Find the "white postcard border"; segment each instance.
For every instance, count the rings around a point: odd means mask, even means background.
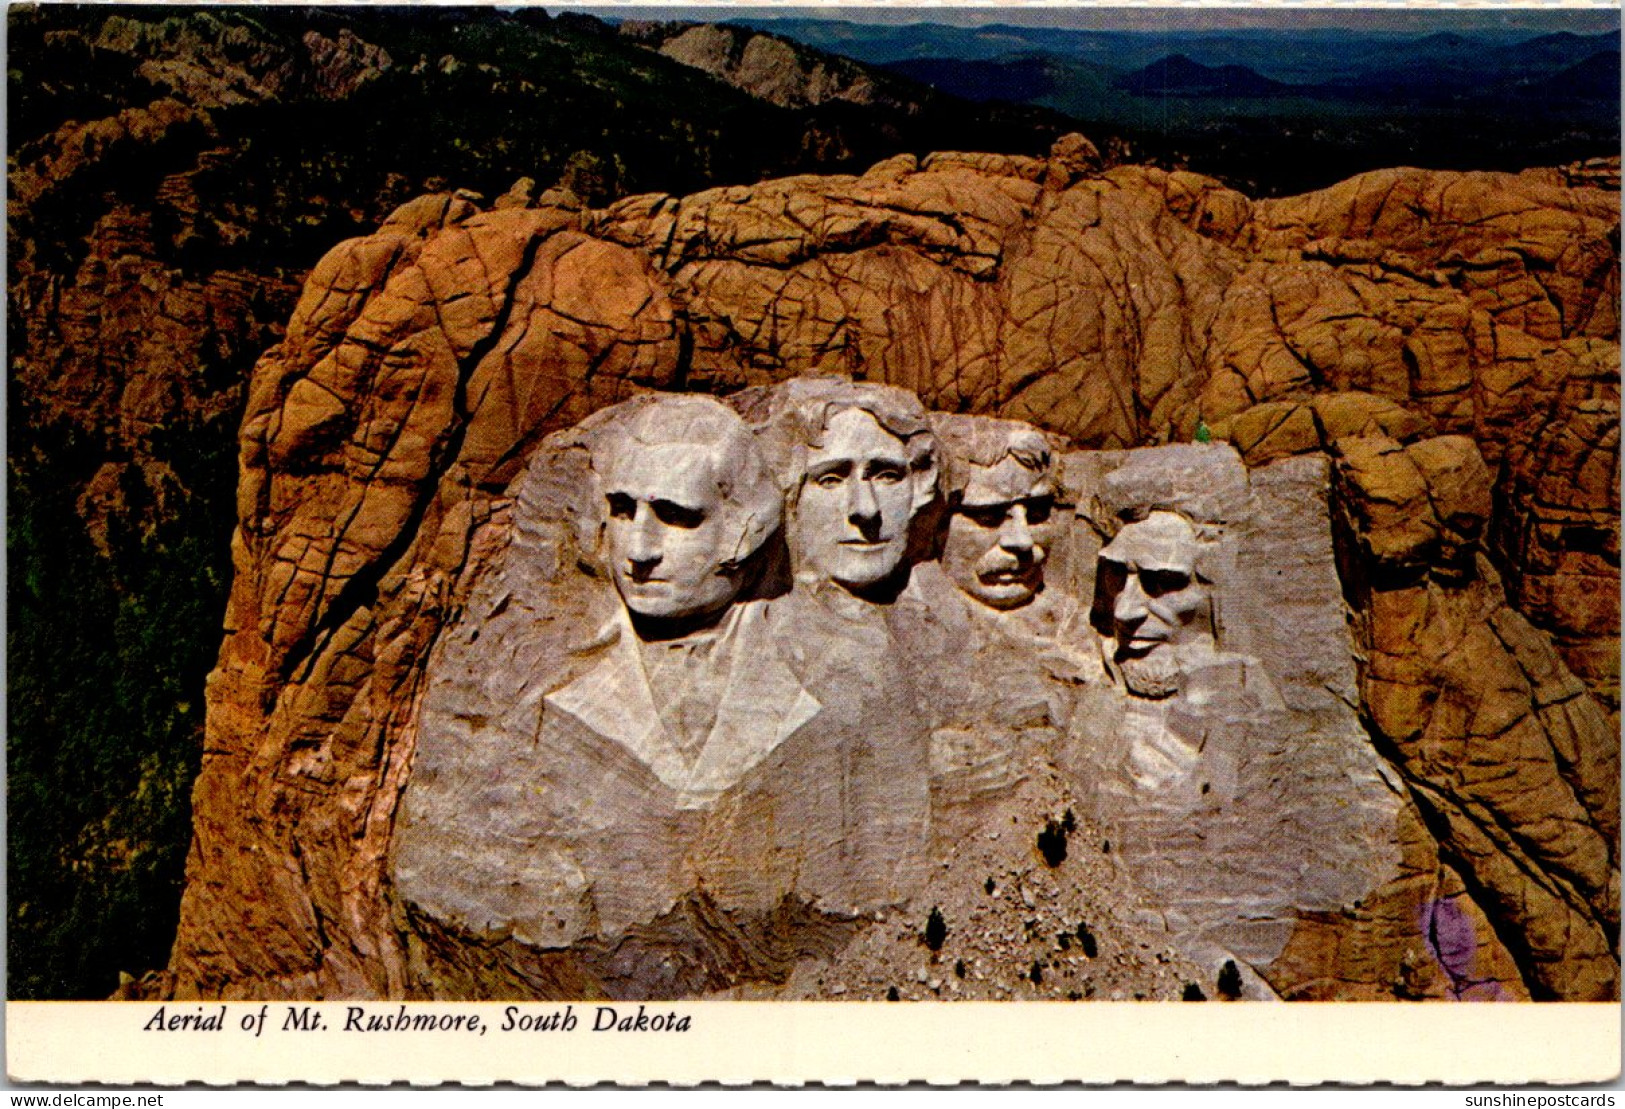
[[[991,1083],[1132,1082],[1566,1084],[1610,1082],[1620,1074],[1621,1008],[1611,1004],[1412,1005],[1353,1003],[1190,1003],[578,1002],[468,1003],[400,1002],[192,1002],[8,1002],[6,1009],[7,1071],[13,1081],[31,1083],[175,1084],[184,1083],[597,1083]],[[432,1020],[440,1031],[398,1027],[403,1014],[410,1025]]]

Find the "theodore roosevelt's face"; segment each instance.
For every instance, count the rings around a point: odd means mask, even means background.
[[[857,590],[883,581],[897,570],[904,556],[913,511],[916,475],[912,472],[905,443],[882,427],[871,414],[857,407],[841,410],[829,419],[819,442],[810,450],[796,511],[797,545],[804,565],[817,576]]]
[[[968,596],[994,609],[1009,610],[1027,604],[1043,587],[1044,566],[1057,531],[1054,486],[1048,474],[1023,465],[1016,457],[1007,455],[992,467],[976,467],[948,522],[942,558],[943,571]]]
[[[606,536],[613,580],[628,610],[637,616],[659,619],[684,619],[718,612],[736,597],[741,587],[740,573],[730,560],[732,540],[711,451],[701,444],[676,443],[643,446],[623,453],[610,468],[605,485],[608,514]]]
[[[1160,511],[1151,513],[1145,520],[1126,525],[1100,555],[1105,577],[1116,591],[1112,601],[1111,618],[1119,659],[1142,658],[1165,646],[1180,646],[1209,632],[1200,619],[1208,602],[1206,586],[1196,580],[1197,539],[1191,524],[1176,513]]]

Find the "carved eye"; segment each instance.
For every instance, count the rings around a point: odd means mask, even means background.
[[[691,529],[699,527],[705,519],[705,514],[703,509],[684,506],[672,501],[657,499],[650,503],[653,513],[659,521],[670,526],[685,529]]]
[[[894,485],[903,481],[907,475],[906,466],[881,460],[870,464],[866,472],[870,480],[881,484]]]
[[[635,517],[636,503],[633,498],[623,493],[609,493],[606,498],[609,512],[613,518],[629,520]]]
[[[1054,498],[1050,496],[1029,498],[1024,503],[1026,509],[1027,521],[1031,526],[1046,523],[1050,518],[1054,509]]]
[[[1176,570],[1148,570],[1141,570],[1140,579],[1142,587],[1149,596],[1161,596],[1183,590],[1191,584],[1189,574]]]
[[[810,477],[811,483],[824,488],[834,488],[843,484],[852,471],[852,466],[850,462],[840,462],[815,472]]]
[[[989,530],[1000,527],[1008,514],[1009,506],[1004,504],[980,506],[961,506],[958,513],[979,527]]]

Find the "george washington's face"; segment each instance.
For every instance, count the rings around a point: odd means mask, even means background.
[[[1026,605],[1043,587],[1044,566],[1057,531],[1054,487],[1047,473],[1024,466],[1015,456],[1007,455],[993,467],[976,467],[948,522],[942,558],[943,571],[966,595],[992,608],[1006,610]]]
[[[810,450],[796,511],[797,545],[803,564],[819,576],[849,589],[861,589],[884,581],[898,569],[905,553],[915,502],[915,482],[922,479],[912,471],[905,443],[880,425],[872,414],[859,408],[846,408],[830,418],[818,443]]]
[[[717,613],[736,598],[742,586],[739,569],[728,560],[737,538],[727,520],[712,451],[697,443],[647,445],[623,453],[611,466],[604,485],[608,512],[606,535],[612,578],[628,610],[638,617],[681,620]]]

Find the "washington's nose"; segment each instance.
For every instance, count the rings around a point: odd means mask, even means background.
[[[629,530],[627,541],[627,558],[634,566],[651,567],[658,563],[661,557],[658,526],[652,514],[645,505],[639,504]]]
[[[1021,555],[1030,553],[1035,545],[1027,520],[1025,507],[1016,504],[1006,516],[1001,525],[998,539],[999,547],[1014,554]]]
[[[1130,573],[1114,604],[1113,613],[1114,620],[1121,626],[1134,626],[1144,621],[1149,614],[1146,595],[1140,584],[1138,575]]]

